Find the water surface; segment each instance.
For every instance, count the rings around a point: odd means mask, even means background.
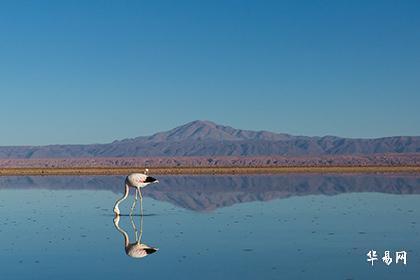
[[[143,203],[144,210],[142,242],[160,250],[141,259],[132,258],[126,254],[123,234],[116,229],[112,209],[115,200],[122,195],[124,178],[119,176],[0,177],[0,279],[123,279],[133,277],[164,279],[182,278],[189,279],[417,279],[420,274],[420,177],[409,175],[261,175],[254,176],[159,176],[161,183],[145,189]],[[404,250],[408,252],[407,266],[393,263],[387,267],[380,259],[372,266],[367,262],[366,252],[375,249],[381,257],[385,250],[395,251]],[[128,234],[131,242],[135,241],[135,232],[129,217],[123,216],[118,223],[119,227]],[[132,201],[132,196],[120,207],[123,213],[128,213]],[[135,216],[133,221],[139,234],[141,216]]]

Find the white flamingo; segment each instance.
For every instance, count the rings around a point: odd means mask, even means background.
[[[127,198],[129,194],[130,187],[135,189],[135,196],[133,204],[131,208],[130,215],[131,216],[133,212],[137,202],[137,196],[139,195],[141,201],[142,199],[141,188],[143,188],[150,184],[154,183],[158,183],[160,182],[156,179],[152,177],[147,175],[149,169],[145,169],[145,174],[141,173],[134,173],[127,176],[125,180],[125,191],[123,197],[122,197],[116,201],[114,208],[114,212],[116,216],[120,216],[119,204]],[[142,203],[140,204],[141,208],[141,215],[143,215],[143,210]]]
[[[138,235],[137,227],[136,227],[132,216],[130,216],[131,222],[135,233],[135,237],[136,241],[134,243],[130,243],[129,234],[119,226],[120,216],[116,216],[114,219],[114,225],[117,230],[123,235],[124,239],[124,243],[125,251],[127,255],[133,258],[142,258],[154,253],[159,250],[157,248],[148,246],[141,241],[142,237],[143,225],[143,216],[140,217],[140,235]]]

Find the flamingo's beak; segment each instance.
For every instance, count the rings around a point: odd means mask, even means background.
[[[120,212],[118,208],[114,208],[113,211],[115,215],[115,217],[118,217],[120,214]]]
[[[114,219],[114,223],[117,224],[119,223],[120,218],[117,214],[116,217]]]

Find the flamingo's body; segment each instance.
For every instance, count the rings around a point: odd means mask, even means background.
[[[134,188],[136,192],[135,195],[135,200],[132,207],[130,215],[131,215],[136,203],[137,199],[137,195],[139,194],[141,200],[142,199],[141,188],[143,188],[150,184],[159,182],[158,180],[152,177],[142,173],[134,173],[129,175],[128,175],[125,180],[125,191],[123,197],[117,200],[113,210],[116,216],[120,216],[119,204],[123,201],[128,197],[130,188]],[[146,168],[146,173],[149,171]]]

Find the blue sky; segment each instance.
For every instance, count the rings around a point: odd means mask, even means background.
[[[350,137],[378,137],[396,135],[420,135],[420,1],[410,1],[158,1],[1,1],[0,6],[0,145],[32,145],[58,143],[95,143],[155,133],[197,119],[205,119],[243,129],[266,130],[303,135],[334,135]]]

